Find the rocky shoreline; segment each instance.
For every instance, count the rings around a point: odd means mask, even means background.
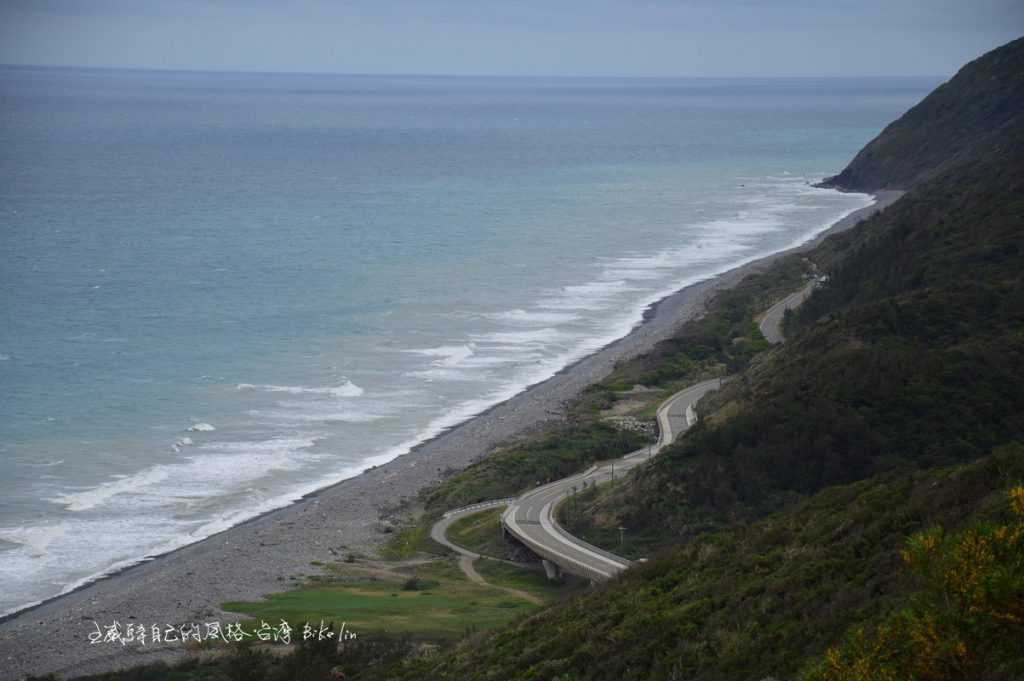
[[[618,361],[641,354],[672,334],[680,324],[701,314],[710,295],[737,282],[783,255],[808,248],[830,233],[847,228],[899,198],[901,191],[878,192],[876,204],[852,213],[803,246],[778,253],[678,291],[652,306],[641,325],[625,336],[540,383],[384,465],[324,489],[285,508],[273,511],[189,546],[138,565],[6,619],[0,625],[0,678],[18,679],[31,674],[74,675],[106,671],[164,659],[177,659],[186,653],[180,643],[163,647],[90,644],[89,637],[98,624],[174,625],[193,622],[230,621],[236,616],[221,612],[216,604],[233,600],[249,600],[289,587],[288,577],[318,573],[311,563],[336,561],[348,553],[373,553],[385,539],[379,524],[388,511],[452,471],[462,469],[487,454],[497,444],[535,429],[545,422],[563,417],[564,405],[588,385],[606,376]]]

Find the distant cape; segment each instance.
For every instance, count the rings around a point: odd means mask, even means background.
[[[882,189],[908,189],[959,164],[1000,155],[1024,144],[1024,38],[1019,38],[968,63],[951,79],[937,88],[918,104],[888,126],[874,139],[863,148],[842,172],[823,181],[820,186],[853,191],[873,192]]]

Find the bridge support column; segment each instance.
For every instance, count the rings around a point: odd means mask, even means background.
[[[560,567],[546,559],[542,559],[542,564],[544,568],[546,576],[550,580],[556,581],[560,579],[561,575]]]

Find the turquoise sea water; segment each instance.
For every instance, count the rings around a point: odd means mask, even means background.
[[[512,79],[211,74],[0,68],[0,614],[57,594],[109,570],[190,542],[391,458],[625,333],[639,321],[645,306],[680,286],[801,241],[868,201],[867,197],[811,188],[808,184],[840,169],[865,142],[937,84],[929,79],[744,80]]]

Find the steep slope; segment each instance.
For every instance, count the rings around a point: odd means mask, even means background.
[[[951,530],[980,519],[1008,516],[1007,488],[1024,475],[1024,448],[1014,446],[972,465],[925,472],[895,474],[826,491],[753,525],[739,524],[665,553],[649,563],[566,604],[549,609],[496,632],[472,637],[450,652],[409,661],[395,667],[369,672],[360,679],[555,680],[651,681],[658,679],[687,679],[693,681],[791,679],[802,670],[814,667],[827,647],[840,639],[850,624],[877,621],[903,603],[903,595],[914,590],[914,580],[901,568],[899,551],[908,535],[937,524]],[[1015,678],[997,675],[991,681]]]
[[[809,254],[830,273],[830,281],[811,297],[788,330],[792,339],[731,383],[716,400],[721,412],[662,455],[629,486],[600,496],[582,515],[647,536],[649,545],[664,545],[738,518],[753,518],[829,485],[845,484],[900,467],[920,468],[969,461],[1024,433],[1024,394],[1019,381],[1024,369],[1024,154],[1021,150],[952,170],[912,191],[883,214]]]
[[[873,191],[883,188],[908,188],[960,163],[980,159],[1004,147],[1010,129],[1019,128],[1024,116],[1024,37],[990,52],[966,65],[949,81],[939,87],[870,142],[841,173],[825,181],[825,185],[857,191]]]
[[[686,679],[787,678],[817,666],[826,648],[839,642],[851,625],[876,623],[908,602],[917,587],[900,565],[899,550],[909,535],[937,523],[952,531],[968,520],[1008,512],[1005,491],[1024,475],[1024,404],[1024,197],[1024,121],[1021,117],[1024,41],[1016,41],[976,61],[883,133],[833,183],[853,190],[897,185],[911,191],[890,209],[846,234],[829,239],[808,256],[830,277],[787,326],[788,343],[757,361],[726,388],[706,411],[715,411],[687,440],[665,451],[650,467],[589,501],[590,509],[577,515],[642,534],[663,549],[649,563],[587,595],[488,636],[475,638],[449,653],[410,662],[387,678],[532,679]],[[1024,662],[1012,640],[994,641],[997,658],[972,660],[969,678],[1016,679]],[[1024,603],[1017,585],[1010,600]],[[951,678],[938,668],[930,678]]]
[[[682,443],[666,449],[652,465],[591,499],[581,516],[616,531],[622,525],[660,550],[648,563],[579,597],[489,634],[471,636],[455,649],[353,672],[360,679],[696,680],[790,678],[817,667],[826,648],[838,644],[853,625],[876,625],[911,602],[920,585],[901,566],[900,551],[909,536],[938,524],[950,531],[1010,514],[1006,491],[1024,480],[1024,190],[1024,120],[1021,116],[1024,41],[1018,40],[975,61],[879,136],[833,182],[848,189],[900,186],[910,191],[887,211],[805,254],[830,278],[787,323],[787,344],[758,356],[711,346],[690,358],[683,347],[664,347],[636,376],[667,379],[690,375],[709,356],[741,372],[704,411],[710,414]],[[926,678],[1020,679],[1024,666],[1019,647],[1023,618],[1007,625],[1015,635],[991,639],[990,657],[972,659],[969,671],[936,669]],[[1014,572],[999,588],[1024,614],[1024,546]],[[746,305],[736,304],[735,322],[751,327]],[[899,647],[932,644],[908,639],[884,643]]]

